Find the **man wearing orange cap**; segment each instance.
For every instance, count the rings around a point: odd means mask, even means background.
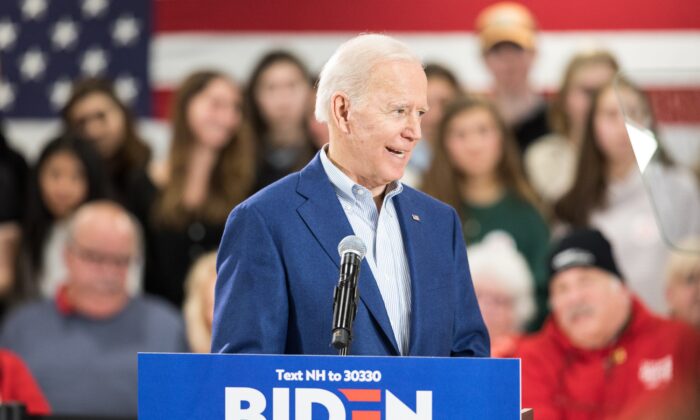
[[[532,88],[529,82],[529,75],[536,53],[536,36],[537,26],[534,18],[527,8],[517,3],[503,2],[489,6],[480,13],[476,21],[476,30],[481,43],[482,56],[494,82],[492,93],[492,98],[502,115],[512,128],[522,151],[536,139],[549,133],[547,118],[547,105],[543,97]]]

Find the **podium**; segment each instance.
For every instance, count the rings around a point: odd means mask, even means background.
[[[138,419],[143,420],[167,419],[276,420],[308,419],[335,420],[516,419],[521,419],[520,360],[513,359],[335,356],[189,354],[166,354],[140,353],[138,357]]]

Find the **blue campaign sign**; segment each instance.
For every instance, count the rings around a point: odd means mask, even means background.
[[[283,420],[327,419],[332,420],[494,419],[520,419],[520,361],[516,359],[304,356],[161,354],[138,354],[139,405],[138,414],[140,420],[162,419]]]

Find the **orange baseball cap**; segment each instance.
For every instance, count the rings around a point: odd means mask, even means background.
[[[532,14],[527,8],[520,4],[512,2],[501,2],[490,6],[483,10],[476,19],[476,30],[480,38],[482,47],[482,51],[487,51],[497,44],[503,42],[511,42],[527,50],[534,50],[536,45],[536,40],[537,24]]]

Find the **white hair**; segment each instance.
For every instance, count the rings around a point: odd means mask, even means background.
[[[366,92],[368,81],[372,73],[372,69],[378,64],[389,61],[403,61],[414,62],[422,66],[421,59],[404,43],[389,36],[378,34],[362,34],[351,39],[342,44],[325,64],[319,76],[315,109],[316,120],[328,123],[330,114],[331,98],[335,92],[343,92],[353,101],[361,102]]]
[[[533,277],[525,259],[518,251],[512,237],[503,231],[494,231],[486,236],[481,242],[469,247],[468,256],[470,270],[475,289],[487,281],[495,283],[499,286],[504,288],[513,299],[516,323],[518,328],[523,329],[535,314],[534,287]]]

